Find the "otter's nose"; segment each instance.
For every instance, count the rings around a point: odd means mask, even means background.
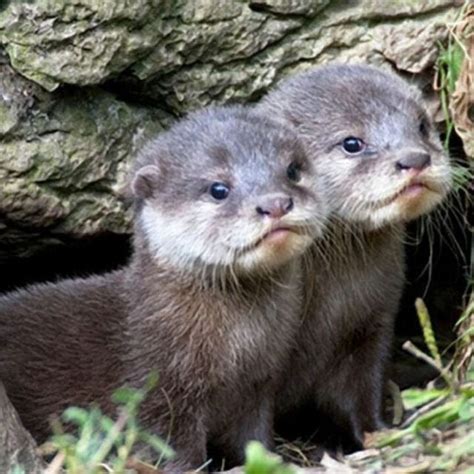
[[[265,198],[264,197],[256,208],[257,213],[260,215],[266,215],[273,218],[278,218],[290,212],[294,205],[293,199],[291,197],[275,196]]]
[[[395,164],[395,166],[398,171],[414,169],[420,171],[427,167],[431,164],[431,159],[429,153],[419,152],[412,152],[407,154],[398,160]]]

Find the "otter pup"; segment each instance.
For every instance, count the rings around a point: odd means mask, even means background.
[[[296,75],[268,94],[256,108],[260,113],[282,120],[294,128],[304,143],[307,154],[325,183],[332,212],[324,240],[316,243],[311,250],[315,267],[307,276],[307,310],[287,375],[286,388],[278,398],[277,407],[281,430],[299,431],[297,412],[307,420],[310,413],[316,414],[312,426],[313,433],[330,447],[342,446],[346,452],[362,448],[363,434],[381,427],[382,390],[389,356],[394,322],[404,282],[403,236],[405,223],[432,210],[449,192],[451,181],[450,165],[421,100],[421,94],[397,76],[372,67],[360,65],[329,65]]]
[[[177,455],[165,468],[171,473],[199,467],[206,459],[206,443],[216,446],[231,462],[242,462],[245,442],[254,438],[271,447],[275,393],[301,321],[302,286],[300,257],[322,231],[327,207],[319,183],[294,131],[240,107],[222,107],[195,113],[146,145],[134,165],[128,189],[135,206],[134,254],[128,266],[107,275],[35,285],[0,298],[0,377],[25,426],[41,441],[48,432],[48,418],[70,405],[86,405],[94,400],[110,412],[109,394],[124,382],[140,388],[152,370],[159,374],[159,384],[140,408],[143,425],[168,438]]]

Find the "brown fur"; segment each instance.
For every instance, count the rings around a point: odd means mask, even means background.
[[[300,255],[322,230],[326,208],[308,161],[293,131],[240,108],[217,108],[194,114],[146,146],[133,169],[130,190],[136,209],[133,259],[125,269],[102,276],[34,286],[0,298],[0,376],[26,427],[41,441],[48,432],[48,416],[60,413],[66,405],[85,405],[95,400],[110,412],[109,396],[123,382],[140,388],[152,370],[159,374],[159,385],[142,405],[141,418],[145,425],[164,438],[168,437],[178,456],[166,466],[170,473],[198,467],[206,461],[206,443],[216,445],[231,462],[242,462],[245,443],[252,438],[272,446],[273,412],[275,394],[301,321],[302,284]],[[257,207],[277,206],[290,196],[295,205],[279,218],[262,214]],[[218,202],[208,194],[211,182],[227,182],[231,188],[228,198]],[[278,241],[264,236],[278,224],[300,230]],[[287,178],[287,167],[296,162],[303,175],[298,183]]]
[[[287,374],[286,388],[278,399],[279,422],[283,431],[293,428],[293,434],[302,434],[295,414],[302,410],[304,420],[312,419],[311,431],[330,448],[341,446],[349,451],[362,447],[363,432],[372,431],[381,426],[382,391],[392,338],[393,324],[404,282],[404,258],[402,242],[405,222],[429,211],[446,195],[451,181],[449,165],[438,138],[423,107],[420,94],[396,76],[368,66],[338,65],[317,68],[284,81],[280,87],[269,93],[257,107],[260,113],[282,120],[296,129],[317,171],[323,177],[332,209],[332,218],[324,239],[311,249],[315,266],[307,274],[307,312]],[[343,141],[347,137],[359,137],[368,145],[362,153],[351,155],[343,150]],[[402,191],[417,176],[432,190],[424,190],[421,196],[413,197]],[[430,156],[431,164],[419,172],[407,165],[417,165],[424,153]]]

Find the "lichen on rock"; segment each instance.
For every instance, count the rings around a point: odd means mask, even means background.
[[[161,130],[160,118],[155,112],[128,104],[116,99],[112,94],[96,88],[63,90],[53,95],[45,92],[18,76],[7,66],[1,66],[0,71],[0,104],[8,120],[2,122],[0,165],[0,220],[7,224],[2,233],[14,226],[17,234],[22,229],[26,233],[42,230],[49,238],[55,235],[86,236],[104,232],[128,232],[130,216],[125,212],[125,207],[115,194],[115,190],[124,177],[127,165],[147,136]],[[5,239],[11,245],[11,239]]]
[[[10,2],[9,6],[0,14],[0,42],[4,44],[12,64],[16,70],[51,91],[55,89],[62,83],[88,85],[104,82],[109,77],[122,71],[153,48],[160,39],[160,24],[165,13],[164,5],[170,3],[159,0],[37,0],[30,2]]]

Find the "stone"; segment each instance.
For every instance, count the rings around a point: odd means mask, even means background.
[[[41,232],[48,241],[53,237],[69,236],[75,238],[109,232],[124,233],[129,231],[130,217],[123,202],[118,199],[116,192],[123,182],[128,164],[146,138],[162,129],[160,116],[155,112],[120,101],[110,93],[97,88],[62,90],[54,94],[47,93],[38,86],[20,77],[6,64],[0,67],[0,109],[6,119],[1,120],[0,173],[0,223],[0,250],[12,252],[14,246],[16,254],[31,253],[33,247],[42,246],[42,239],[37,239],[36,232]],[[27,235],[36,236],[29,243]]]

